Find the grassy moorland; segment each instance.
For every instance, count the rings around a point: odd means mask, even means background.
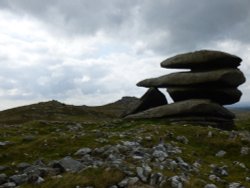
[[[87,147],[91,149],[100,148],[108,145],[113,146],[121,143],[125,141],[138,142],[144,148],[151,148],[160,143],[169,143],[175,147],[181,149],[181,153],[176,153],[170,156],[171,160],[180,157],[188,164],[193,164],[198,161],[199,166],[197,171],[193,171],[188,174],[188,181],[183,183],[184,187],[203,187],[207,184],[212,183],[220,187],[227,187],[230,182],[238,182],[246,187],[250,187],[250,182],[245,179],[250,176],[250,154],[241,152],[242,148],[250,148],[250,117],[247,111],[236,111],[237,115],[236,124],[237,130],[233,131],[225,131],[210,127],[206,127],[185,124],[181,125],[168,122],[163,120],[141,121],[135,121],[123,120],[112,117],[112,106],[102,107],[97,108],[68,106],[54,101],[0,112],[0,143],[9,143],[0,147],[0,165],[5,167],[0,173],[4,173],[8,176],[19,173],[18,164],[24,162],[32,164],[41,159],[46,164],[54,160],[59,160],[67,156],[71,156],[76,159],[79,158],[73,154],[79,149]],[[45,181],[38,185],[30,183],[23,184],[19,187],[40,187],[44,188],[57,187],[82,187],[87,186],[100,187],[108,187],[119,183],[127,175],[120,168],[112,166],[110,167],[104,166],[102,167],[91,167],[76,173],[66,172],[56,176],[48,176],[44,177]],[[183,169],[158,168],[157,166],[151,166],[153,172],[160,172],[167,179],[171,177],[182,173]],[[220,177],[222,181],[212,180],[209,176],[212,172],[212,166],[226,166],[228,175]],[[140,165],[140,161],[129,157],[124,159],[124,162],[131,167],[133,173],[136,173],[134,167]],[[153,187],[144,182],[139,181],[131,187]],[[225,151],[224,155],[220,157],[215,155],[220,151]],[[167,181],[162,187],[171,187],[171,182]],[[186,142],[176,138],[178,136],[185,136]],[[101,158],[104,156],[97,156]]]

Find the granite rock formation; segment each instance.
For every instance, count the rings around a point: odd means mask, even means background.
[[[173,57],[167,59],[161,63],[161,66],[165,68],[169,68],[198,69],[203,69],[201,70],[207,69],[230,68],[235,68],[239,66],[242,59],[234,55],[229,54],[224,52],[209,50],[202,50],[198,51],[182,54],[177,55]]]
[[[131,108],[126,112],[122,116],[122,117],[126,116],[130,114],[133,114],[147,110],[151,108],[168,104],[167,100],[164,94],[161,92],[156,88],[149,88],[145,94],[134,104],[132,108]]]
[[[228,87],[229,88],[215,87],[212,86],[208,87],[209,86],[205,87],[190,87],[184,86],[186,87],[169,87],[168,86],[167,91],[171,97],[175,102],[181,101],[189,99],[209,99],[222,105],[226,105],[233,104],[239,101],[242,94],[241,91],[236,88],[232,88]]]
[[[173,73],[156,78],[152,78],[141,81],[136,86],[162,88],[166,88],[171,97],[175,103],[152,108],[145,111],[127,116],[127,118],[135,119],[148,118],[165,118],[177,121],[198,122],[204,124],[212,124],[218,127],[229,129],[233,128],[234,122],[233,124],[234,115],[221,105],[234,104],[240,100],[242,93],[236,88],[245,82],[244,74],[237,68],[242,60],[238,57],[224,52],[208,50],[202,50],[194,52],[177,55],[167,59],[161,63],[161,66],[165,68],[186,69],[190,69],[190,71]]]
[[[219,69],[206,71],[204,70],[199,72],[195,71],[173,73],[155,78],[152,78],[141,81],[137,84],[137,86],[148,87],[167,88],[165,87],[172,86],[187,86],[192,85],[199,86],[197,85],[204,86],[210,85],[215,86],[213,85],[224,87],[236,87],[245,82],[245,78],[242,72],[238,69],[229,68],[227,69]]]

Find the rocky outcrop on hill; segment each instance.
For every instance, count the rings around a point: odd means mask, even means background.
[[[168,104],[167,100],[165,96],[165,95],[156,88],[149,88],[146,93],[135,103],[134,103],[133,107],[129,108],[128,111],[127,111],[122,115],[123,117],[129,115],[129,114],[133,114],[147,110],[151,108]]]
[[[176,120],[176,121],[185,119],[191,121],[193,119],[201,121],[204,120],[204,123],[211,121],[215,123],[218,119],[221,124],[230,122],[227,128],[232,128],[234,115],[220,105],[233,104],[239,101],[242,94],[236,87],[245,82],[245,78],[242,72],[237,68],[242,60],[238,57],[224,52],[207,50],[202,50],[194,52],[177,55],[167,59],[160,64],[163,68],[190,69],[190,71],[173,73],[155,78],[150,78],[139,82],[136,86],[162,88],[166,88],[171,97],[175,103],[154,108],[126,117],[129,118],[135,119],[142,118],[171,118]]]

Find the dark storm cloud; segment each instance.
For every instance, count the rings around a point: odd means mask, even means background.
[[[242,30],[245,31],[250,30],[250,25],[244,25],[244,23],[249,22],[250,18],[249,9],[250,5],[250,1],[245,0],[241,1],[227,0],[223,0],[219,1],[215,0],[207,1],[199,0],[185,1],[178,0],[174,1],[159,1],[159,3],[155,3],[151,2],[145,6],[145,10],[142,14],[147,25],[148,32],[153,29],[161,28],[159,29],[169,31],[169,36],[161,41],[160,43],[155,45],[155,48],[160,51],[179,50],[193,49],[212,41],[228,39],[235,39],[245,41],[246,37],[242,32],[238,32],[238,27],[242,25]]]
[[[209,1],[199,0],[191,0],[187,1],[179,0],[159,0],[151,1],[147,0],[143,1],[139,0],[122,1],[112,0],[108,1],[102,0],[94,0],[88,1],[74,0],[70,1],[66,0],[44,0],[46,1],[14,0],[10,1],[4,0],[1,3],[1,7],[23,14],[27,14],[45,22],[52,29],[56,31],[64,32],[71,36],[76,34],[91,35],[101,30],[111,37],[115,38],[123,35],[122,40],[142,40],[148,43],[147,47],[158,53],[169,53],[177,51],[200,48],[205,44],[212,41],[229,39],[238,40],[242,42],[250,42],[250,38],[248,33],[250,29],[250,12],[249,14],[250,0],[244,0],[239,1],[231,0],[213,0]],[[165,35],[159,36],[152,36],[152,33],[156,35],[160,33],[166,33]],[[155,41],[154,37],[160,37]]]
[[[30,15],[41,20],[45,22],[51,26],[60,30],[68,32],[69,35],[80,34],[93,34],[100,30],[119,30],[123,23],[133,18],[129,18],[131,9],[136,1],[136,0],[131,4],[127,1],[119,1],[113,0],[107,1],[103,0],[93,1],[71,0],[73,1],[63,0],[54,0],[34,1],[26,0],[18,1],[20,0],[8,1],[3,0],[2,3],[2,7],[9,9],[16,12],[20,14],[25,14]]]

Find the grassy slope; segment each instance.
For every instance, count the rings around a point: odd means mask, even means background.
[[[28,108],[24,111],[30,117],[21,122],[23,115],[20,111],[22,109],[14,109],[14,111],[9,111],[0,114],[1,119],[0,130],[0,141],[11,141],[11,145],[0,148],[0,165],[6,165],[12,167],[4,172],[11,175],[16,169],[15,165],[21,162],[33,162],[41,157],[45,162],[71,155],[80,148],[85,147],[94,148],[109,144],[114,144],[118,143],[122,140],[133,140],[139,136],[143,138],[148,135],[153,135],[152,141],[142,141],[144,146],[151,147],[159,142],[160,138],[163,138],[165,142],[173,142],[182,148],[183,152],[180,156],[186,161],[191,164],[197,160],[201,160],[202,165],[200,173],[190,179],[190,183],[185,187],[201,187],[200,178],[209,182],[208,176],[211,169],[209,164],[227,165],[230,176],[224,178],[230,182],[244,182],[245,187],[250,187],[250,183],[245,183],[244,178],[250,175],[245,170],[233,164],[234,161],[240,161],[250,168],[250,164],[249,155],[245,156],[240,156],[240,150],[242,146],[246,146],[250,147],[249,141],[242,140],[240,136],[233,139],[229,139],[230,132],[207,127],[203,127],[191,125],[185,126],[171,124],[163,121],[127,121],[111,120],[107,117],[105,122],[101,121],[103,116],[100,109],[97,110],[99,114],[95,121],[86,121],[93,120],[96,112],[84,111],[88,115],[81,114],[83,111],[79,110],[79,114],[75,114],[76,110],[71,113],[60,104],[54,104],[48,107],[48,104],[43,104],[45,108],[33,109]],[[62,179],[47,179],[46,182],[37,187],[74,187],[77,185],[85,186],[90,185],[97,187],[105,187],[118,182],[125,176],[117,169],[90,169],[79,174],[64,174]],[[246,113],[240,112],[236,121],[239,131],[250,130],[250,116]],[[47,111],[47,116],[40,116],[40,118],[47,121],[37,120],[38,114],[33,111],[36,110],[43,112],[54,107],[65,109],[51,113]],[[189,140],[189,144],[186,145],[175,141],[175,137],[179,135],[185,135]],[[224,149],[227,153],[225,157],[221,158],[215,157],[215,153]],[[169,177],[177,173],[169,170],[165,170],[161,172]],[[81,127],[74,130],[70,129],[77,123],[70,123],[74,120],[76,122],[81,123]],[[108,138],[108,143],[100,143],[95,140],[99,138]],[[133,134],[122,138],[117,135],[128,132]],[[30,140],[24,138],[32,134],[34,138]],[[210,130],[213,134],[212,139],[207,136]],[[173,133],[174,137],[168,137],[169,133]],[[111,133],[115,133],[112,137],[107,137]],[[32,185],[24,185],[23,187],[32,187]],[[54,113],[52,117],[48,116]]]

